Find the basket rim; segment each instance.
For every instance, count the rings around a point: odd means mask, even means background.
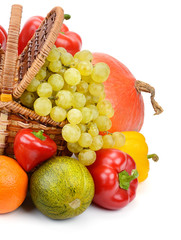
[[[54,44],[61,29],[62,23],[63,25],[64,15],[64,11],[61,7],[57,6],[58,7],[55,7],[50,11],[42,22],[38,29],[36,31],[33,36],[29,41],[27,45],[24,49],[22,53],[20,54],[19,59],[20,59],[22,55],[27,49],[31,40],[35,38],[35,35],[38,30],[43,26],[45,22],[52,14],[54,12],[56,13],[56,17],[54,22],[51,28],[47,38],[42,47],[36,58],[33,62],[31,66],[27,71],[23,77],[23,79],[17,84],[13,90],[13,97],[17,99],[21,96],[27,87],[38,72],[45,62],[46,58],[48,55]]]

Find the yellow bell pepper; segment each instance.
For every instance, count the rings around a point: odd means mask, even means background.
[[[148,158],[153,158],[154,160],[155,155],[157,158],[157,155],[156,154],[148,155],[148,147],[144,137],[141,133],[134,131],[124,131],[126,132],[121,132],[124,134],[125,138],[125,144],[121,147],[118,149],[130,155],[134,160],[135,161],[138,173],[139,173],[138,180],[140,182],[144,181],[148,176],[149,168],[149,162]],[[156,157],[155,161],[158,160]]]

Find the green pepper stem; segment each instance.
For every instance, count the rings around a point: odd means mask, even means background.
[[[72,16],[68,14],[64,14],[64,18],[65,20],[69,20],[71,17]]]
[[[150,154],[146,156],[148,157],[146,158],[151,159],[156,162],[160,159],[159,158],[157,154]]]
[[[129,175],[129,173],[125,170],[121,172],[117,175],[119,175],[119,184],[120,188],[127,190],[128,190],[130,186],[130,182],[138,177],[138,171],[135,169],[133,169],[131,173],[131,175]]]
[[[41,130],[37,132],[33,131],[32,133],[35,137],[39,138],[39,139],[44,141],[46,138],[43,134],[43,132],[45,131]]]

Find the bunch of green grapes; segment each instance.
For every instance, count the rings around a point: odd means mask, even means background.
[[[91,51],[85,50],[78,52],[73,56],[63,48],[54,46],[50,52],[43,66],[24,92],[20,99],[21,103],[29,108],[33,109],[39,116],[50,116],[51,119],[57,122],[61,122],[67,119],[68,123],[62,128],[62,135],[67,144],[69,151],[75,154],[82,163],[87,166],[92,164],[96,159],[96,153],[94,153],[102,148],[111,148],[124,145],[125,140],[124,135],[119,132],[102,136],[98,133],[108,131],[111,127],[112,123],[110,119],[113,116],[114,112],[111,102],[105,99],[105,95],[103,82],[107,80],[110,72],[109,66],[102,62],[92,65],[92,59],[93,57]]]

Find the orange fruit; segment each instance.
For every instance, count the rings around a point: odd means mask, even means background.
[[[9,157],[1,155],[0,158],[0,214],[7,213],[12,211],[18,208],[23,202],[26,196],[28,184],[28,178],[27,174],[21,167],[17,162],[17,161]]]

